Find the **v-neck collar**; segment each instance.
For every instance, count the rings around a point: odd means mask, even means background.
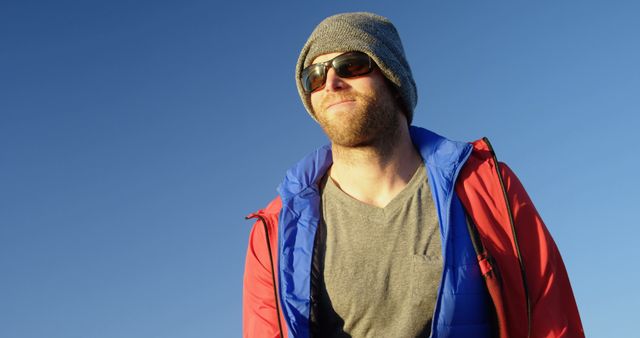
[[[361,201],[353,197],[340,189],[334,181],[329,177],[325,178],[326,182],[322,196],[326,194],[331,198],[335,198],[344,204],[348,204],[350,208],[354,208],[354,212],[366,213],[379,216],[381,217],[391,215],[402,206],[414,195],[422,185],[427,183],[427,178],[426,167],[422,161],[410,179],[400,192],[395,196],[383,207],[375,206]]]

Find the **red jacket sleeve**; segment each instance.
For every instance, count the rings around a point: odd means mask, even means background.
[[[243,338],[281,338],[276,307],[276,299],[274,288],[269,250],[267,246],[267,230],[273,261],[273,266],[277,268],[277,217],[262,216],[254,224],[250,234],[246,258],[243,285]],[[280,320],[284,336],[287,337],[286,325],[281,315]],[[267,220],[266,227],[262,220]],[[277,282],[277,274],[275,276]]]
[[[500,168],[512,211],[525,271],[531,305],[532,326],[531,331],[531,338],[564,338],[585,337],[579,314],[566,269],[558,249],[548,230],[520,181],[509,167],[501,162]]]

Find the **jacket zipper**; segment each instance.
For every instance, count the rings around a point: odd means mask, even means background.
[[[284,338],[280,316],[279,301],[278,301],[276,281],[275,276],[275,272],[270,242],[268,229],[266,221],[262,216],[256,214],[252,214],[244,218],[247,220],[254,218],[259,218],[263,225],[264,226],[266,242],[269,256],[271,270],[271,274],[273,287],[277,318],[279,331],[280,333],[280,337]]]
[[[500,183],[506,205],[513,238],[521,273],[521,277],[523,281],[523,286],[525,293],[525,297],[527,309],[527,337],[531,337],[531,305],[524,264],[520,250],[517,235],[515,229],[514,220],[508,196],[500,169],[499,164],[493,148],[487,137],[483,137],[483,140],[487,145],[490,151]]]
[[[437,296],[432,317],[431,328],[430,335],[429,333],[429,338],[433,338],[434,326],[437,325],[435,320],[436,310],[439,309],[439,304],[441,288],[443,284],[444,276],[444,270],[446,267],[446,251],[443,254],[443,273],[441,277],[437,292]],[[449,228],[450,230],[451,224],[452,214],[452,210],[451,206],[453,197],[451,195],[448,200],[447,204],[448,206]],[[455,174],[453,182],[454,182],[454,186],[460,172],[462,168],[458,167]],[[447,243],[448,245],[448,238],[441,238],[442,242],[442,246],[444,249]],[[454,194],[455,194],[455,189],[453,189],[451,194]]]

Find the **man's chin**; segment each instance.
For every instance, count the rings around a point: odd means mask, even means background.
[[[345,130],[329,130],[325,129],[325,132],[332,143],[332,144],[348,148],[357,148],[366,146],[371,144],[374,137],[370,135],[360,132],[356,130],[349,129]]]

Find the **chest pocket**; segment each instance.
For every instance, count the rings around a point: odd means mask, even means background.
[[[443,269],[443,262],[441,256],[431,256],[416,254],[414,254],[412,258],[411,276],[410,283],[412,302],[415,304],[420,304],[424,302],[428,302],[429,308],[434,309],[437,296],[437,293],[441,278]]]

